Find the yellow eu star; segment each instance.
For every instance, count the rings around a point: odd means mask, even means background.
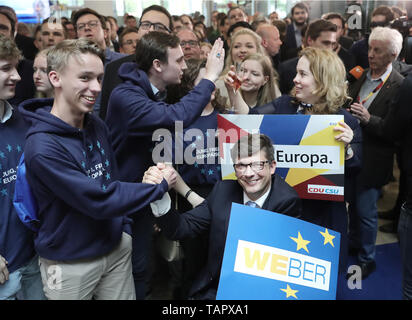
[[[327,228],[325,228],[325,232],[320,232],[324,238],[324,245],[326,245],[328,243],[330,243],[334,248],[333,239],[336,237],[330,234],[329,233]]]
[[[279,289],[282,291],[286,293],[286,298],[289,298],[291,296],[297,299],[298,299],[296,295],[296,294],[298,291],[299,290],[295,290],[291,289],[289,285],[287,283],[287,288],[285,289]]]
[[[298,238],[290,237],[291,239],[297,243],[297,247],[296,251],[299,251],[300,249],[304,249],[308,254],[309,252],[306,246],[312,241],[304,240],[302,237],[299,231],[298,233]]]

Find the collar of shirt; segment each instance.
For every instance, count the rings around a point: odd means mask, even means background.
[[[367,75],[367,79],[372,82],[377,81],[382,81],[382,83],[391,72],[393,68],[392,65],[393,64],[390,64],[384,74],[383,74],[379,77],[380,78],[372,79],[371,74],[371,70],[368,71],[366,77]]]
[[[12,114],[13,108],[6,100],[0,100],[0,123],[4,123],[11,118]]]
[[[256,200],[255,201],[250,199],[244,191],[243,194],[243,204],[245,204],[249,201],[252,201],[256,203],[261,208],[262,208],[264,203],[270,192],[271,188],[271,186],[266,193],[261,196],[261,197]]]
[[[159,88],[158,90],[151,82],[150,84],[154,95],[155,95],[159,92]]]
[[[295,23],[294,21],[293,24],[295,32],[295,37],[297,45],[297,49],[298,48],[302,45],[302,35],[301,30]]]

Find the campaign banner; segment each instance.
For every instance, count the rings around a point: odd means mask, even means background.
[[[345,118],[341,115],[218,115],[219,141],[220,158],[222,179],[236,179],[230,152],[233,145],[240,137],[253,133],[261,133],[270,137],[274,143],[276,167],[276,173],[283,177],[287,183],[293,187],[302,199],[311,199],[335,201],[344,201],[344,164],[345,152],[343,143],[336,141],[334,137],[338,134],[333,128]]]
[[[307,222],[299,219],[265,210],[233,203],[232,206],[217,296],[217,300],[336,300],[336,292],[339,261],[340,233]]]

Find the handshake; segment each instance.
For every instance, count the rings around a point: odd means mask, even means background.
[[[143,178],[142,183],[153,184],[160,184],[164,178],[167,182],[169,187],[169,190],[175,186],[177,179],[177,173],[174,168],[170,165],[166,165],[165,163],[159,163],[155,166],[151,166],[144,174]]]

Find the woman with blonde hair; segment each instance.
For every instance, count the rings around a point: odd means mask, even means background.
[[[264,55],[266,55],[265,50],[261,44],[261,37],[253,31],[246,28],[242,28],[234,33],[231,37],[231,45],[228,52],[225,62],[225,67],[215,84],[221,96],[227,99],[226,104],[229,109],[230,107],[229,97],[224,81],[225,77],[229,71],[231,66],[233,65],[237,68],[248,54],[257,53]]]
[[[252,108],[266,104],[272,101],[281,95],[280,91],[277,84],[277,75],[274,71],[269,56],[256,53],[247,55],[240,65],[239,70],[237,73],[234,65],[232,65],[224,79],[231,105],[237,104],[238,105],[243,104],[244,108]],[[239,90],[235,85],[235,77],[241,81]]]
[[[290,95],[283,95],[270,103],[250,110],[243,105],[235,105],[236,113],[265,114],[293,114],[320,115],[335,114],[344,116],[344,121],[335,126],[334,130],[338,132],[335,139],[344,143],[345,147],[345,201],[352,201],[351,193],[353,189],[354,180],[361,167],[361,129],[358,122],[344,107],[352,101],[347,94],[347,87],[345,67],[338,56],[330,50],[309,47],[302,50],[297,66],[297,74],[294,80],[294,87]],[[341,202],[307,199],[302,199],[303,208],[302,219],[341,233],[341,243],[339,272],[342,276],[346,271],[348,214],[345,202]]]

